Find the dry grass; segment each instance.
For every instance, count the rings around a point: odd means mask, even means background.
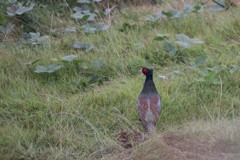
[[[240,158],[240,119],[229,120],[225,119],[222,119],[211,122],[203,121],[196,121],[188,123],[179,128],[171,129],[164,133],[160,133],[156,135],[150,136],[148,140],[131,149],[127,149],[119,153],[115,153],[111,155],[108,155],[102,159],[114,159],[112,160],[121,159],[123,160],[128,159],[138,160],[145,159],[149,159],[153,160],[157,159],[166,160],[175,160],[192,159],[196,160],[200,159],[213,160],[223,160],[227,159],[236,160]]]

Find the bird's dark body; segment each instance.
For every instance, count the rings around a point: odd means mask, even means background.
[[[151,132],[155,130],[155,128],[156,122],[160,114],[161,110],[161,99],[159,94],[156,89],[155,85],[153,81],[153,74],[152,70],[147,68],[148,70],[148,72],[142,72],[146,75],[146,79],[142,90],[138,98],[138,111],[139,117],[142,122],[144,128],[149,132]]]

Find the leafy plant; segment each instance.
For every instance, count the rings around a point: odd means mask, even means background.
[[[93,49],[95,47],[90,44],[83,42],[75,42],[73,45],[74,48],[77,49],[81,49],[87,52]]]
[[[208,5],[206,5],[203,3],[199,3],[195,4],[185,4],[184,7],[183,11],[179,11],[175,9],[171,9],[167,11],[163,11],[153,15],[154,16],[152,16],[148,18],[145,19],[150,22],[154,22],[158,20],[163,17],[174,18],[179,18],[184,17],[188,15],[193,12],[195,13],[200,12],[204,11],[202,10]]]
[[[77,20],[88,21],[94,21],[96,16],[96,14],[91,12],[90,8],[87,6],[85,5],[81,7],[74,7],[73,10],[74,11],[76,12],[73,14],[72,15],[73,18]]]
[[[9,34],[11,32],[12,32],[15,26],[14,24],[10,23],[6,24],[8,25],[1,25],[0,28],[0,32],[2,32],[5,36]]]
[[[231,67],[229,69],[230,74],[233,74],[237,72],[238,70],[239,72],[239,66],[235,65],[231,65]]]
[[[57,71],[58,70],[63,67],[63,65],[55,64],[54,62],[54,64],[47,66],[36,66],[35,71],[33,72],[38,73],[53,73]]]
[[[33,45],[37,45],[41,44],[49,38],[49,36],[48,35],[42,36],[41,37],[39,32],[33,33],[34,32],[30,32],[29,35],[30,35],[30,39],[28,40],[30,44],[31,43]]]
[[[80,56],[76,55],[70,54],[72,55],[69,55],[65,56],[60,59],[61,60],[60,62],[58,58],[51,59],[56,62],[59,61],[59,63],[54,63],[48,66],[36,66],[35,71],[33,72],[38,73],[50,73],[50,74],[55,72],[59,70],[64,67],[65,67],[65,64],[62,64],[61,61],[64,62],[68,62],[68,63],[70,62],[77,63],[81,64],[79,63],[83,63],[83,60],[77,58]],[[38,59],[36,62],[33,63],[35,63],[39,61]]]
[[[195,59],[194,64],[193,62],[192,66],[203,66],[205,63],[207,59],[207,55],[203,54],[204,55],[197,56]]]
[[[82,26],[84,32],[87,33],[93,33],[103,31],[107,31],[105,30],[109,29],[110,26],[104,23],[100,22],[92,24],[87,24]]]
[[[156,14],[148,18],[146,18],[146,21],[153,22],[157,21],[158,20],[163,17],[172,18],[180,18],[188,16],[191,13],[195,13],[202,12],[207,6],[207,5],[201,2],[199,2],[195,4],[185,4],[183,10],[184,11],[179,11],[175,9],[171,9],[167,11],[163,11]],[[226,9],[227,7],[227,6],[224,1],[225,0],[213,0],[215,4],[215,5],[209,8],[208,10],[211,12],[221,11]]]
[[[62,61],[69,62],[75,61],[79,56],[77,55],[70,54],[72,55],[65,56],[61,58]]]
[[[174,57],[176,55],[177,51],[176,45],[172,42],[164,42],[163,45],[163,49],[168,53],[170,57]]]
[[[137,28],[137,24],[133,23],[124,22],[120,30],[121,32],[125,32],[129,30],[135,30]]]
[[[104,65],[104,61],[101,59],[97,59],[99,60],[95,60],[92,64],[95,69],[99,69],[100,68]]]
[[[192,44],[204,44],[204,42],[196,38],[190,38],[186,35],[182,34],[176,34],[175,37],[177,39],[176,44],[184,48],[190,48]]]
[[[199,70],[199,72],[202,77],[198,79],[196,79],[196,81],[201,82],[209,83],[212,84],[216,84],[214,85],[222,83],[220,78],[219,77],[219,73],[220,73],[226,70],[227,67],[225,66],[216,66],[212,68],[206,68]]]
[[[155,22],[161,18],[165,16],[164,15],[162,12],[158,12],[160,13],[157,13],[150,17],[146,18],[147,21],[151,22]]]
[[[78,6],[74,7],[73,10],[76,13],[72,14],[72,17],[77,20],[81,20],[81,22],[83,22],[94,21],[97,16],[98,13],[99,15],[98,8],[93,4],[98,3],[102,0],[78,0],[77,3],[79,3],[80,7]],[[104,13],[100,15],[106,15],[110,14],[110,13],[113,8],[111,10],[110,8]]]
[[[77,32],[77,28],[73,26],[69,27],[68,27],[64,29],[63,33],[73,33]]]
[[[153,40],[161,41],[165,40],[169,38],[169,34],[157,34],[155,38]]]
[[[11,16],[21,15],[25,13],[33,10],[33,7],[36,5],[33,3],[31,3],[28,7],[23,5],[22,3],[12,3],[11,5],[7,7],[7,13],[10,17]]]
[[[228,6],[226,5],[224,0],[214,0],[212,1],[216,4],[215,5],[209,8],[210,13],[211,12],[215,12],[222,11],[228,8]]]
[[[168,17],[173,17],[180,14],[179,13],[177,10],[173,9],[172,9],[168,11],[162,11],[162,14]]]
[[[191,48],[192,44],[204,44],[204,42],[196,38],[190,38],[186,35],[182,34],[176,34],[175,37],[174,41],[172,40],[168,40],[170,35],[168,34],[157,34],[155,38],[153,40],[159,41],[163,41],[163,47],[164,51],[166,51],[169,55],[169,56],[173,58],[175,56],[181,52],[178,47],[179,46],[185,49]]]

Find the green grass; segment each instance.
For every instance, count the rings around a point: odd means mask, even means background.
[[[207,120],[212,121],[223,118],[234,119],[238,117],[240,112],[239,81],[240,74],[239,70],[232,74],[228,73],[232,65],[240,65],[240,43],[239,39],[240,33],[240,9],[232,9],[217,13],[206,13],[192,14],[179,20],[164,20],[151,24],[144,21],[146,14],[152,12],[147,8],[141,11],[137,10],[125,9],[122,14],[118,13],[114,15],[115,24],[106,32],[86,35],[81,33],[68,35],[61,35],[50,40],[43,48],[36,51],[32,47],[19,43],[2,43],[0,54],[0,150],[2,159],[63,159],[70,158],[81,159],[85,158],[96,159],[107,153],[122,149],[117,140],[118,134],[123,130],[143,129],[137,115],[137,97],[141,90],[144,80],[144,76],[139,74],[138,70],[143,66],[150,66],[154,68],[154,77],[155,83],[162,97],[162,113],[157,125],[158,132],[164,132],[171,128],[196,120]],[[182,56],[185,60],[184,64],[174,59],[170,59],[164,51],[160,42],[152,40],[157,33],[168,33],[172,36],[182,33],[205,41],[205,45],[195,46],[190,49],[181,50]],[[52,58],[59,58],[69,54],[78,54],[85,64],[79,65],[69,64],[55,74],[51,75],[39,75],[33,72],[36,65],[48,65],[52,63]],[[221,83],[213,85],[210,81],[202,82],[195,81],[203,76],[199,73],[202,69],[217,67],[226,66],[222,71],[214,75]],[[95,50],[87,53],[70,48],[75,41],[82,41],[90,43],[95,46]],[[207,54],[207,61],[203,66],[192,68],[188,66],[198,55]],[[137,24],[137,29],[125,32],[120,32],[123,22],[132,22]],[[179,75],[170,77],[168,80],[162,81],[158,79],[158,75],[164,75],[177,70],[181,71]],[[98,82],[89,84],[90,75],[100,75]],[[103,60],[103,66],[95,69],[92,64],[99,59]],[[30,66],[24,63],[40,59],[40,61]]]

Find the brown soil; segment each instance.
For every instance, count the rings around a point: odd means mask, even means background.
[[[177,160],[185,159],[190,160],[194,159],[195,160],[225,160],[239,160],[240,158],[240,143],[227,140],[223,140],[219,139],[212,143],[195,138],[186,135],[178,134],[168,134],[163,136],[164,141],[166,144],[175,155]]]
[[[198,138],[194,135],[183,134],[179,132],[173,133],[169,133],[162,135],[158,135],[158,134],[150,136],[144,133],[137,131],[130,132],[121,132],[118,138],[119,142],[126,149],[119,153],[110,154],[106,159],[120,159],[124,160],[128,159],[139,160],[151,159],[156,160],[160,159],[165,160],[226,160],[240,160],[240,141],[233,141],[225,139],[216,139],[210,142],[202,138]]]

